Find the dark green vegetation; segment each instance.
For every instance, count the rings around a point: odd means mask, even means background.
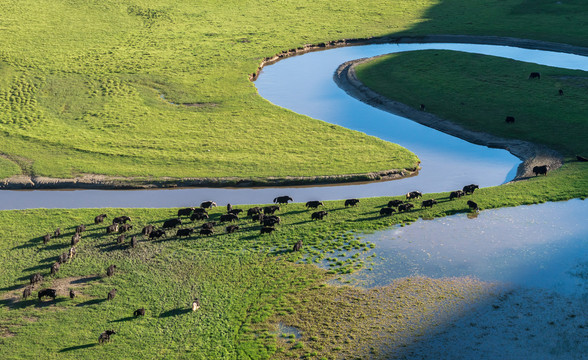
[[[65,177],[89,173],[143,177],[294,176],[357,173],[415,166],[415,157],[397,147],[360,134],[318,122],[276,107],[260,98],[248,78],[263,58],[305,44],[339,39],[389,35],[419,35],[432,33],[502,35],[588,45],[588,29],[584,24],[587,6],[579,1],[477,0],[465,2],[458,0],[349,1],[277,2],[219,1],[113,0],[101,2],[9,0],[0,3],[0,152],[19,164],[25,174]],[[18,173],[17,168],[2,160],[0,176]]]

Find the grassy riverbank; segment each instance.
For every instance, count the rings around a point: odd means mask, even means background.
[[[418,35],[436,33],[503,35],[587,45],[588,31],[583,24],[586,5],[575,2],[555,3],[544,1],[509,0],[500,2],[447,0],[443,1],[318,1],[302,5],[281,2],[257,4],[236,0],[221,4],[216,1],[199,2],[196,7],[192,1],[114,0],[97,3],[62,1],[27,1],[2,1],[0,12],[0,151],[14,162],[0,161],[0,177],[20,172],[27,175],[65,177],[93,174],[146,178],[171,177],[245,177],[335,175],[415,167],[415,156],[395,146],[361,134],[315,121],[276,107],[260,98],[248,78],[264,57],[307,44],[339,39],[389,35]]]

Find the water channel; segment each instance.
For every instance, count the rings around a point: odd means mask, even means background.
[[[448,191],[460,188],[465,184],[476,183],[483,187],[502,184],[513,178],[520,161],[505,150],[492,149],[469,143],[392,114],[373,108],[350,97],[332,81],[333,71],[342,63],[349,60],[394,52],[430,49],[447,49],[493,55],[558,67],[588,70],[588,62],[584,56],[553,52],[492,45],[453,44],[433,43],[429,44],[386,44],[346,47],[310,53],[285,59],[273,65],[265,67],[256,83],[260,95],[275,104],[305,115],[381,138],[401,145],[416,153],[421,160],[422,169],[417,177],[393,181],[327,186],[254,188],[198,188],[143,190],[62,190],[0,191],[0,209],[55,208],[143,207],[147,208],[193,206],[205,200],[211,199],[222,205],[230,202],[234,204],[249,204],[268,203],[276,196],[288,194],[297,202],[312,200],[331,200],[355,197],[367,197],[404,194],[409,191],[435,192]]]

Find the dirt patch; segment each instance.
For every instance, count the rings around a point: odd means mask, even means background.
[[[15,333],[10,331],[8,326],[0,326],[0,338],[14,337],[17,334]]]

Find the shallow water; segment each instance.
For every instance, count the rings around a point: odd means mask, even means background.
[[[309,200],[330,200],[350,198],[397,195],[416,190],[424,192],[438,192],[454,190],[470,183],[476,183],[483,187],[499,185],[514,177],[519,160],[506,151],[493,149],[468,143],[411,121],[373,108],[350,97],[333,83],[332,76],[339,64],[349,60],[394,52],[427,49],[448,49],[496,55],[554,66],[588,70],[588,61],[582,56],[501,46],[460,44],[384,44],[340,48],[306,54],[285,59],[273,65],[265,67],[255,84],[261,96],[275,104],[318,119],[372,135],[401,145],[416,153],[422,161],[422,169],[418,176],[401,180],[361,184],[309,187],[235,188],[204,188],[112,191],[98,190],[0,191],[0,209],[51,208],[140,207],[152,208],[193,206],[203,201],[212,199],[220,205],[269,203],[275,196],[290,195],[297,202],[305,202]]]
[[[393,228],[365,236],[364,240],[377,244],[374,250],[376,256],[371,271],[363,270],[348,277],[355,283],[368,287],[386,285],[396,278],[415,276],[424,276],[436,278],[472,276],[484,281],[505,283],[520,287],[547,289],[565,295],[579,295],[588,296],[588,215],[588,201],[576,200],[482,211],[477,218],[470,219],[464,214],[430,220],[419,220],[409,226]]]

